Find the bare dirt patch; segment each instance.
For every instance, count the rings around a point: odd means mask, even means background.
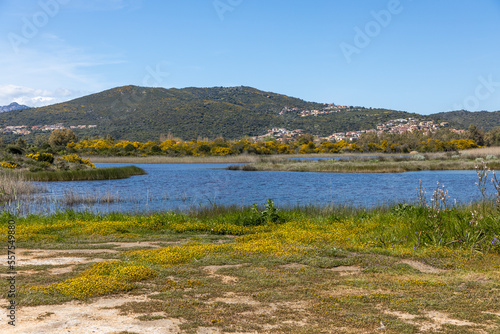
[[[106,259],[94,258],[72,257],[58,257],[56,258],[40,258],[36,259],[36,258],[26,260],[21,257],[18,261],[18,266],[37,265],[70,265],[86,263],[97,262],[110,261]]]
[[[90,254],[117,253],[117,251],[105,249],[102,250],[86,249],[51,250],[49,249],[19,249],[19,254],[16,258],[16,262],[17,266],[40,265],[71,265],[84,263],[108,261],[107,259],[84,257],[60,256],[63,254]],[[2,264],[4,267],[6,264]]]
[[[249,296],[241,295],[231,292],[227,292],[229,293],[225,293],[225,296],[216,298],[212,301],[217,302],[222,302],[228,304],[244,304],[254,306],[259,306],[262,304]]]
[[[107,245],[113,246],[117,248],[126,248],[141,247],[160,248],[165,246],[159,245],[159,243],[164,244],[172,243],[173,244],[177,244],[182,242],[172,242],[150,241],[140,241],[138,242],[112,242],[100,243],[88,244],[91,246],[109,246]]]
[[[209,302],[213,303],[216,302],[220,302],[228,304],[243,304],[255,307],[250,311],[246,311],[241,313],[242,316],[247,316],[270,315],[275,312],[279,309],[283,309],[292,310],[296,312],[305,312],[306,308],[308,307],[308,303],[303,301],[293,302],[264,303],[258,301],[247,295],[239,294],[232,292],[228,292],[224,294],[224,297],[219,297],[214,299]],[[307,322],[301,322],[303,327]]]
[[[70,266],[54,268],[49,269],[48,272],[52,275],[60,275],[72,272],[75,267],[75,265],[70,265]]]
[[[403,263],[406,264],[419,271],[422,273],[433,274],[438,274],[448,272],[445,270],[441,269],[425,264],[424,263],[412,260],[403,260],[399,263]]]
[[[327,269],[328,271],[339,272],[340,274],[340,276],[346,276],[351,275],[360,274],[362,270],[363,269],[357,266],[338,266],[338,267]]]
[[[355,296],[364,295],[368,295],[376,293],[384,294],[385,293],[390,293],[390,291],[386,290],[370,290],[362,288],[358,288],[340,285],[338,285],[329,290],[323,291],[322,290],[321,294],[329,297],[337,297],[350,296],[357,295]]]
[[[210,277],[216,277],[221,279],[223,283],[228,284],[232,283],[236,283],[238,282],[238,278],[236,277],[218,274],[215,273],[220,269],[225,268],[238,268],[244,265],[242,264],[238,264],[236,265],[225,265],[215,266],[217,265],[212,266],[208,266],[202,267],[203,269],[204,270],[208,272]]]
[[[475,273],[470,273],[464,276],[464,278],[465,280],[481,284],[485,284],[493,282],[494,281],[490,278],[484,275]]]
[[[299,270],[307,268],[308,266],[303,264],[297,263],[292,263],[288,264],[279,266],[284,269]]]
[[[59,305],[49,305],[30,307],[20,307],[17,311],[17,324],[9,333],[24,333],[28,334],[33,333],[39,334],[52,333],[116,333],[124,331],[142,333],[180,333],[179,325],[183,322],[177,319],[163,319],[148,321],[141,321],[133,317],[120,314],[119,310],[114,308],[130,302],[143,302],[149,299],[145,296],[132,296],[126,295],[104,298],[99,298],[90,303],[78,302],[74,301]]]
[[[444,313],[435,311],[429,311],[423,312],[425,317],[430,318],[430,321],[422,320],[415,320],[419,316],[399,311],[384,310],[384,313],[387,314],[392,315],[409,324],[418,326],[421,331],[437,331],[441,329],[443,325],[466,326],[478,326],[479,324],[474,323],[470,322],[451,318]]]

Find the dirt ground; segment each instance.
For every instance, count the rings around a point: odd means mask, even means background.
[[[184,333],[180,327],[185,320],[178,318],[170,318],[167,313],[159,312],[148,314],[158,319],[143,321],[138,318],[139,314],[125,314],[118,308],[128,303],[146,302],[150,299],[148,295],[119,294],[107,297],[94,298],[87,302],[81,301],[72,301],[57,305],[21,306],[16,311],[16,327],[7,325],[7,310],[2,307],[0,333],[27,333],[31,334],[56,333]],[[109,260],[104,258],[106,254],[115,254],[133,247],[156,248],[161,246],[154,242],[109,243],[113,249],[80,249],[58,250],[28,249],[18,250],[19,266],[38,265],[48,266],[44,274],[59,275],[70,273],[77,264]],[[258,316],[259,312],[268,315],[280,309],[287,308],[303,315],[303,320],[288,321],[288,325],[298,328],[307,325],[307,303],[301,302],[266,303],[260,302],[247,295],[227,291],[223,296],[208,301],[208,303],[242,304],[252,306],[252,316]],[[429,311],[422,317],[403,312],[380,308],[381,313],[396,317],[406,323],[414,325],[423,333],[439,332],[445,326],[477,326],[478,324],[467,321],[455,319],[443,312]],[[221,269],[240,268],[243,264],[234,265],[213,265],[200,267],[208,276],[228,285],[238,285],[239,278],[220,273]],[[446,271],[416,261],[405,260],[401,261],[424,274],[440,274]],[[363,275],[362,270],[359,266],[339,266],[327,270],[339,273],[340,276],[350,276]],[[331,296],[340,296],[350,294],[362,295],[375,292],[360,288],[333,291]],[[219,327],[198,327],[195,333],[223,333]],[[301,270],[308,266],[302,264],[292,263],[280,267],[284,270]],[[19,270],[18,275],[35,275],[37,270]],[[385,325],[382,321],[376,333],[385,333]],[[343,332],[362,333],[369,333],[363,330],[350,329]],[[275,332],[277,325],[268,325],[266,331]],[[478,282],[484,278],[471,276],[470,279]],[[9,300],[3,299],[0,304],[5,306],[9,305]],[[500,317],[500,313],[490,312],[492,314]],[[478,329],[477,333],[487,333]],[[8,274],[1,274],[3,279]]]

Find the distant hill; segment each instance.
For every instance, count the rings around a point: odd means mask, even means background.
[[[17,110],[30,109],[30,107],[23,105],[21,105],[15,102],[12,103],[6,106],[0,106],[0,113],[5,112],[7,112]]]
[[[123,86],[69,101],[45,107],[13,111],[0,114],[0,127],[8,125],[37,125],[62,123],[66,126],[77,125],[97,125],[92,134],[103,136],[108,134],[117,139],[142,140],[158,140],[161,134],[171,133],[186,140],[201,137],[215,138],[219,136],[232,139],[265,134],[269,128],[277,127],[291,129],[302,129],[315,135],[326,136],[336,132],[374,128],[377,124],[398,118],[416,117],[424,119],[428,117],[401,111],[381,109],[355,108],[322,115],[301,117],[300,110],[321,110],[328,106],[323,103],[309,102],[299,99],[275,93],[261,91],[250,87],[226,87],[170,89]],[[280,114],[285,108],[287,112]]]
[[[500,127],[500,111],[490,112],[487,111],[471,112],[463,110],[458,110],[460,111],[455,111],[439,113],[431,115],[432,118],[436,120],[448,122],[453,126],[460,128],[467,129],[470,124],[475,124],[478,128],[482,128],[483,130],[488,131],[496,127]]]

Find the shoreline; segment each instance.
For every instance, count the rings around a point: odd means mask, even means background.
[[[306,159],[315,158],[322,159],[320,158],[350,157],[348,158],[357,157],[397,157],[409,155],[409,153],[385,153],[371,152],[369,153],[357,153],[335,154],[314,153],[310,154],[298,154],[258,155],[244,155],[246,154],[230,156],[200,156],[196,157],[190,156],[175,157],[159,155],[161,156],[148,156],[144,157],[136,156],[98,156],[86,155],[81,157],[87,158],[94,163],[142,163],[159,164],[164,163],[166,164],[183,163],[254,163],[262,160],[277,159],[289,159],[302,158]],[[444,154],[438,153],[432,153],[433,156],[439,156]]]

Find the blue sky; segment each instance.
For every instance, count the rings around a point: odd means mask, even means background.
[[[315,0],[162,0],[0,0],[0,106],[14,101],[32,106],[46,105],[128,84],[169,88],[227,86],[243,85],[296,97],[309,101],[387,108],[427,114],[458,109],[500,111],[500,0]]]

